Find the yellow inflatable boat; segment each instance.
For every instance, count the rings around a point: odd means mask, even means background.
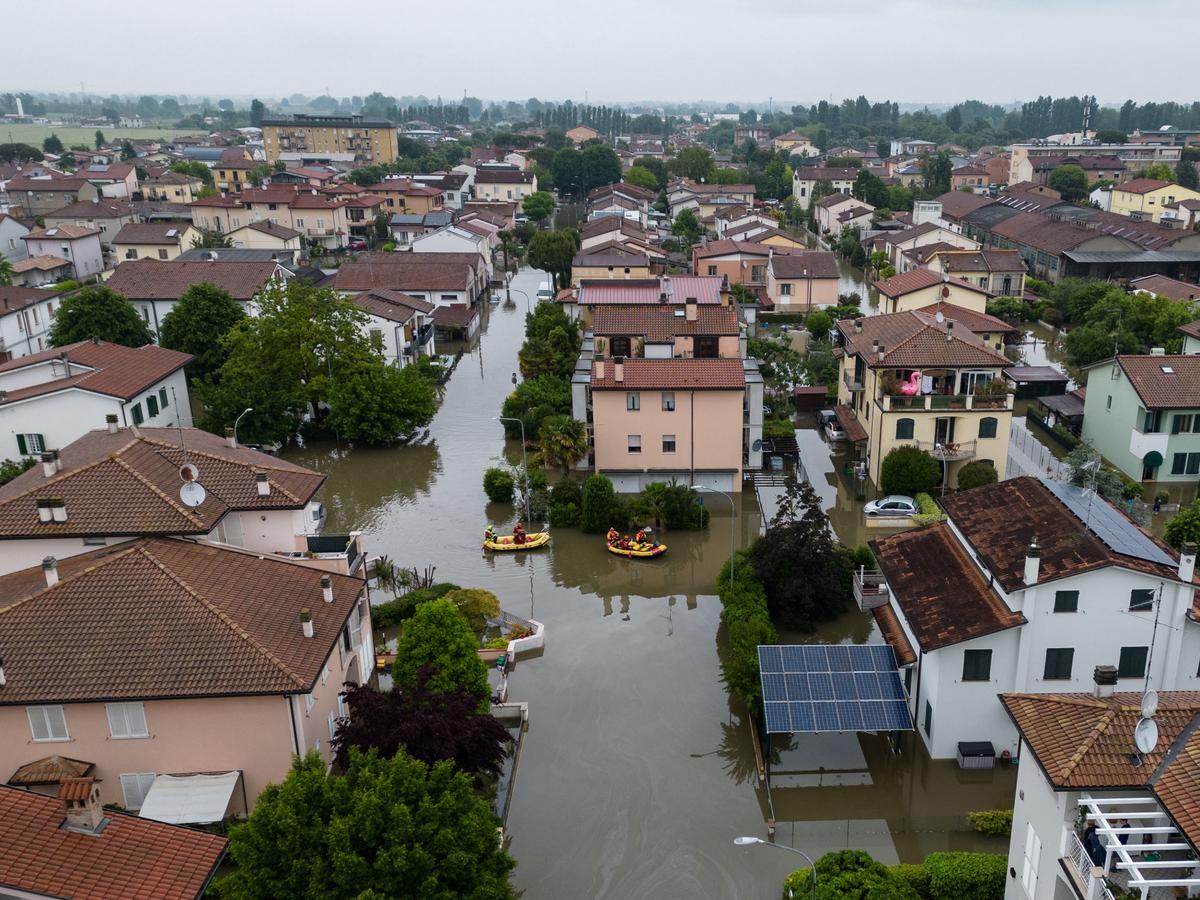
[[[512,535],[497,535],[491,540],[485,540],[483,544],[484,549],[499,552],[511,552],[529,550],[539,548],[549,544],[551,537],[550,532],[541,532],[527,533],[524,543],[515,543]]]
[[[666,552],[667,548],[665,544],[655,544],[630,542],[627,549],[613,543],[607,543],[607,548],[610,553],[629,558],[651,558],[659,556]]]

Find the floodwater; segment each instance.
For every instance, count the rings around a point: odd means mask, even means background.
[[[401,565],[436,568],[436,579],[493,590],[507,611],[546,623],[546,650],[518,661],[509,679],[509,700],[529,702],[529,717],[506,827],[518,865],[513,880],[527,900],[570,898],[778,898],[782,878],[804,860],[769,846],[734,847],[735,835],[767,836],[768,798],[757,782],[751,738],[741,710],[730,700],[720,680],[718,646],[725,638],[712,585],[729,552],[759,534],[759,514],[751,491],[737,496],[735,519],[724,496],[706,495],[714,516],[707,532],[663,534],[670,551],[661,559],[636,563],[606,553],[602,538],[559,529],[550,548],[525,554],[484,556],[479,539],[489,520],[502,527],[512,521],[511,507],[489,505],[481,489],[482,471],[503,457],[520,462],[519,446],[505,442],[496,414],[509,389],[523,332],[524,298],[514,292],[517,307],[488,309],[480,344],[465,353],[449,382],[426,444],[384,449],[352,449],[329,444],[288,451],[288,458],[329,474],[323,493],[330,531],[364,530],[370,555],[384,553]],[[884,862],[916,861],[939,849],[1005,849],[967,830],[961,815],[970,810],[1012,806],[1013,772],[961,773],[953,763],[929,761],[912,734],[903,737],[899,755],[874,735],[796,736],[778,754],[774,801],[780,841],[815,855],[848,847],[867,849]],[[839,507],[830,455],[804,440],[806,466],[832,509],[839,532],[862,515]],[[872,619],[853,610],[813,635],[787,635],[785,640],[876,641]],[[542,273],[524,270],[513,285],[533,296]],[[866,534],[846,534],[847,543],[863,543]]]

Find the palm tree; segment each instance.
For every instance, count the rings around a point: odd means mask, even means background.
[[[542,451],[545,460],[553,465],[561,465],[565,474],[569,474],[571,466],[586,456],[588,452],[588,435],[583,423],[566,414],[547,417],[542,423],[539,434]]]
[[[4,257],[0,257],[0,286],[11,286],[14,272],[10,261]]]
[[[514,233],[510,230],[505,229],[497,232],[497,236],[500,242],[500,248],[503,254],[504,262],[504,268],[506,280],[509,269],[509,255],[511,250],[515,249],[516,242]]]

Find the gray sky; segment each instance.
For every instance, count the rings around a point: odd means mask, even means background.
[[[212,0],[198,5],[134,6],[128,14],[109,4],[69,0],[41,0],[36,19],[55,23],[55,52],[42,40],[21,40],[22,24],[9,18],[0,89],[78,91],[81,79],[92,93],[179,93],[212,97],[302,94],[364,95],[375,89],[387,94],[498,99],[589,99],[593,102],[649,100],[747,102],[806,102],[864,94],[872,100],[942,103],[971,98],[1000,103],[1048,95],[1096,94],[1107,105],[1133,100],[1190,100],[1200,82],[1170,75],[1171,68],[1145,64],[1157,51],[1150,45],[1120,47],[1127,26],[1148,35],[1137,23],[1194,31],[1200,20],[1197,0],[892,0],[867,7],[816,0],[530,0],[520,3],[363,0],[340,4],[322,0]]]

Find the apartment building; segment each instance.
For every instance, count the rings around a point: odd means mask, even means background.
[[[312,154],[323,156],[334,154],[348,154],[355,162],[377,164],[392,162],[399,156],[396,126],[388,120],[357,115],[295,115],[264,118],[262,125],[264,149],[268,163],[273,163],[284,154]]]

